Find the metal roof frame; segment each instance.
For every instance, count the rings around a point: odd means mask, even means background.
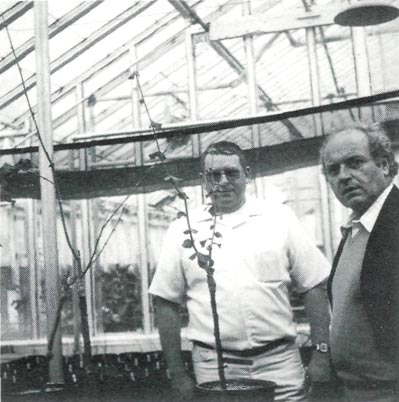
[[[121,14],[117,16],[105,24],[91,35],[80,42],[72,48],[65,52],[50,64],[50,72],[54,73],[59,70],[98,42],[135,17],[156,2],[156,0],[151,0],[138,7],[137,6],[141,4],[138,1],[133,5],[127,9]],[[0,110],[7,106],[15,100],[22,96],[25,90],[32,89],[36,84],[36,74],[32,74],[30,77],[26,78],[24,87],[20,84],[11,90],[5,95],[0,103]]]
[[[86,1],[79,4],[79,5],[49,26],[49,38],[53,37],[64,30],[102,3],[103,0],[98,1],[92,1],[88,2]],[[15,55],[12,51],[1,60],[0,61],[0,74],[4,72],[30,53],[35,49],[35,41],[34,37],[32,37],[19,47],[15,49]]]
[[[33,6],[33,1],[19,1],[14,5],[10,8],[8,9],[0,15],[0,30],[1,30],[16,20],[21,16],[31,9]]]

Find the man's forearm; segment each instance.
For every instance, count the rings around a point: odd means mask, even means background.
[[[313,353],[311,360],[308,366],[308,372],[311,381],[314,386],[321,383],[328,383],[333,380],[330,361],[329,340],[329,331],[330,315],[325,285],[321,284],[305,293],[304,298],[305,308],[311,329],[311,338],[313,345],[317,345],[320,352]]]
[[[313,288],[304,294],[304,298],[305,310],[309,321],[311,332],[311,339],[313,344],[324,342],[329,343],[329,335],[330,313],[328,301],[324,282]]]
[[[179,305],[158,297],[156,300],[157,306],[157,317],[158,327],[163,353],[166,360],[169,371],[172,376],[180,372],[184,371],[184,363],[181,351],[181,336],[180,332],[181,328],[181,320],[180,316]]]

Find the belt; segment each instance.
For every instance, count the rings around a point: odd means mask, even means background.
[[[294,343],[294,340],[287,338],[284,338],[272,341],[271,341],[262,346],[256,347],[250,349],[240,350],[222,349],[222,352],[225,353],[236,355],[236,356],[245,358],[248,357],[254,357],[261,354],[272,350],[278,347],[278,346],[292,344]],[[202,342],[194,340],[193,343],[195,345],[207,349],[215,350],[215,347],[214,347]]]

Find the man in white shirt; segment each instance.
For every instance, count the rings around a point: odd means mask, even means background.
[[[308,238],[291,210],[282,204],[268,204],[246,196],[246,185],[250,176],[243,151],[232,142],[218,142],[207,148],[201,158],[203,185],[211,201],[211,206],[189,214],[190,227],[185,217],[175,220],[167,233],[158,265],[149,292],[157,297],[157,318],[162,347],[169,370],[173,387],[183,399],[191,399],[194,384],[185,371],[181,355],[180,323],[179,306],[185,302],[190,315],[186,335],[193,343],[193,362],[197,383],[219,380],[210,300],[205,270],[200,267],[192,242],[193,238],[199,253],[207,255],[211,243],[217,304],[226,378],[242,377],[273,381],[277,384],[276,401],[298,401],[304,398],[304,371],[295,342],[296,331],[288,293],[292,287],[304,295],[304,302],[311,326],[311,339],[320,352],[315,352],[309,371],[315,381],[327,381],[330,374],[328,344],[329,311],[325,290],[325,281],[329,273],[329,265],[323,255]]]
[[[399,201],[399,190],[391,183],[398,170],[389,139],[380,126],[363,127],[358,126],[331,135],[322,147],[321,154],[324,173],[333,191],[341,203],[353,212],[347,225],[343,227],[344,237],[337,251],[329,281],[329,293],[332,304],[331,343],[332,362],[339,377],[343,380],[345,392],[348,400],[355,402],[398,402],[397,385],[399,378]]]

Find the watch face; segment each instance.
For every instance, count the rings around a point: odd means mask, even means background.
[[[316,350],[317,350],[323,353],[327,353],[329,349],[328,344],[326,343],[320,343],[316,345]]]

